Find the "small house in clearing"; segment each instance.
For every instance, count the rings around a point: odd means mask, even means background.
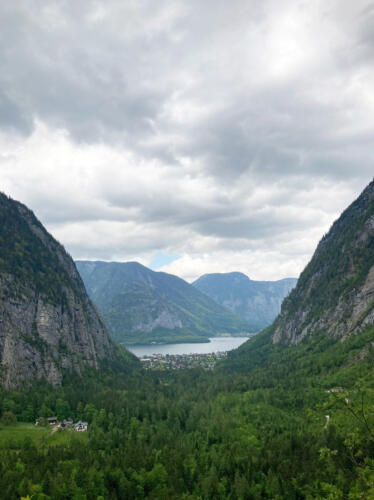
[[[82,432],[87,431],[88,427],[88,423],[86,422],[78,421],[74,426],[74,430],[77,432]]]
[[[49,417],[48,419],[47,417],[48,424],[51,425],[55,425],[59,422],[58,421],[57,417]]]

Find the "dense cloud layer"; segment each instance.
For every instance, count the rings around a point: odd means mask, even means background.
[[[240,270],[257,279],[274,279],[298,274],[311,255],[315,245],[337,215],[372,178],[374,161],[373,139],[374,133],[374,2],[362,1],[285,1],[267,0],[222,2],[172,1],[36,1],[16,0],[0,7],[0,178],[3,190],[28,204],[75,257],[120,260],[137,259],[148,265],[162,252],[163,261],[174,260],[163,268],[191,280],[204,272]]]

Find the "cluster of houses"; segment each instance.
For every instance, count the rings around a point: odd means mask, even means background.
[[[205,370],[212,370],[218,360],[227,356],[227,351],[210,353],[201,354],[203,353],[177,354],[154,354],[147,356],[141,357],[140,360],[145,369],[156,370],[179,370],[190,369],[199,367]]]
[[[46,420],[48,424],[55,427],[56,426],[61,429],[66,429],[70,428],[77,432],[82,432],[87,431],[88,427],[88,422],[78,421],[75,425],[72,418],[65,419],[60,422],[59,422],[57,417],[48,417]],[[36,426],[40,424],[42,419],[43,418],[40,418],[36,420],[35,424]]]

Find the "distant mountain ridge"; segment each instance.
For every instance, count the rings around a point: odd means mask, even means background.
[[[53,384],[61,383],[63,375],[68,371],[81,372],[85,366],[98,368],[100,360],[112,360],[114,355],[114,346],[100,317],[88,297],[82,281],[73,261],[63,248],[46,230],[31,211],[24,205],[0,193],[0,371],[1,383],[8,388],[14,387],[27,380],[44,378]]]
[[[115,340],[130,343],[194,341],[205,341],[208,337],[223,333],[235,334],[255,331],[245,321],[204,294],[180,278],[166,273],[153,271],[136,262],[121,263],[96,261],[76,261],[77,266],[91,298],[101,312],[111,334]]]
[[[288,278],[276,281],[256,281],[252,280],[245,274],[238,272],[232,272],[230,273],[216,273],[203,275],[191,284],[196,288],[209,296],[217,302],[231,310],[259,330],[271,324],[279,313],[284,299],[294,287],[298,280],[294,278]]]

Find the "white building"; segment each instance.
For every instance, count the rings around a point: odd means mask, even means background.
[[[88,427],[88,423],[86,422],[78,421],[74,426],[74,430],[77,432],[82,432],[87,431]]]

